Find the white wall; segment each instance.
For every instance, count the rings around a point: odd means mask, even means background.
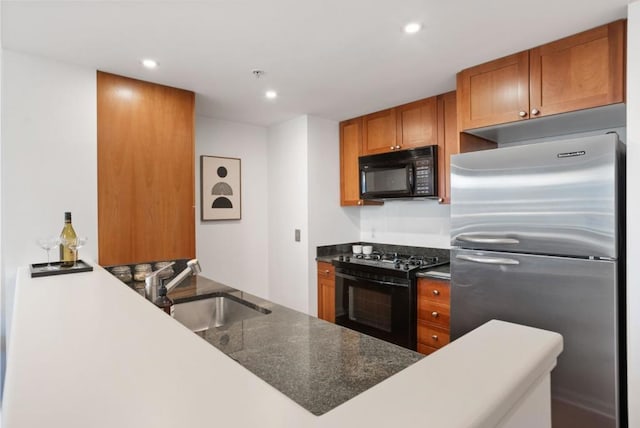
[[[360,223],[361,231],[359,240],[369,242],[450,249],[450,210],[449,205],[440,205],[437,201],[429,200],[423,201],[417,200],[409,201],[391,200],[380,206],[366,206],[361,208]]]
[[[97,176],[96,71],[4,50],[2,66],[2,180],[2,234],[3,274],[2,281],[5,292],[5,314],[10,334],[16,268],[32,263],[46,261],[46,254],[35,244],[39,236],[60,234],[64,221],[64,211],[72,211],[75,231],[89,237],[89,243],[81,252],[81,257],[97,258]]]
[[[640,147],[640,2],[635,2],[628,7],[627,70],[627,160],[628,167],[627,178],[628,187],[627,196],[627,246],[628,274],[627,278],[628,338],[628,352],[627,357],[628,365],[629,427],[640,427],[640,267],[637,263],[640,259],[640,200],[638,196],[637,185],[640,181]]]
[[[268,297],[268,224],[267,209],[269,201],[267,179],[267,128],[198,116],[196,116],[196,252],[205,276],[264,298]],[[239,220],[217,221],[201,221],[200,172],[200,155],[206,155],[241,158],[242,218]]]
[[[317,288],[316,247],[360,240],[360,212],[358,207],[340,207],[340,170],[339,147],[339,126],[337,122],[308,115],[308,185],[309,237],[308,250],[309,276],[307,280],[309,296],[308,301],[308,314],[317,315]]]
[[[268,201],[269,279],[269,299],[279,304],[304,312],[308,311],[308,286],[307,282],[309,266],[308,255],[308,222],[307,131],[307,116],[301,116],[278,125],[268,128]],[[301,242],[294,242],[294,229],[301,229]]]
[[[5,291],[2,280],[3,268],[4,264],[2,254],[2,228],[0,227],[0,404],[2,401],[3,393],[4,377],[6,365],[6,335],[4,313],[6,312],[5,303]],[[2,86],[0,83],[0,225],[2,224],[2,218],[1,214],[2,210],[2,202],[1,181],[2,170],[1,166],[2,130],[1,122],[2,110],[1,106],[2,102]],[[1,48],[2,44],[2,30],[1,28],[2,16],[1,12],[2,8],[0,5],[0,82],[2,81],[2,57],[3,53]]]

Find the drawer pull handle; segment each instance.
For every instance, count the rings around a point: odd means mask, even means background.
[[[435,311],[431,313],[432,317],[437,318],[438,318],[439,314],[437,311]]]
[[[441,294],[440,293],[439,290],[433,290],[433,295],[437,296]]]
[[[330,270],[325,270],[324,273],[329,274]]]
[[[438,341],[438,336],[436,335],[432,335],[432,339],[435,341]]]

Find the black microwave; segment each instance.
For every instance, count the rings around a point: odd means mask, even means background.
[[[420,198],[437,197],[436,167],[437,163],[436,153],[437,146],[427,146],[418,148],[359,157],[360,187],[360,199]]]

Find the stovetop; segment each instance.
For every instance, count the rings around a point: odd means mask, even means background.
[[[398,272],[405,272],[408,274],[412,274],[423,269],[441,265],[449,263],[449,260],[440,259],[439,257],[431,257],[419,255],[410,255],[394,253],[386,254],[375,252],[370,255],[356,254],[351,254],[341,255],[334,258],[334,264],[338,265],[347,266],[354,268],[358,265],[364,267],[373,267],[377,269],[383,269],[392,270]]]

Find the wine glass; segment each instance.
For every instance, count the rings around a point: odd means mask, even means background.
[[[43,249],[47,252],[47,265],[41,269],[46,270],[56,270],[57,268],[56,266],[52,266],[50,262],[50,250],[57,248],[60,244],[60,238],[57,236],[48,236],[37,239],[37,244]]]
[[[73,268],[77,267],[78,251],[81,248],[86,245],[88,238],[85,236],[81,236],[73,239],[70,239],[67,244],[69,248],[73,251],[74,255],[74,261]]]

